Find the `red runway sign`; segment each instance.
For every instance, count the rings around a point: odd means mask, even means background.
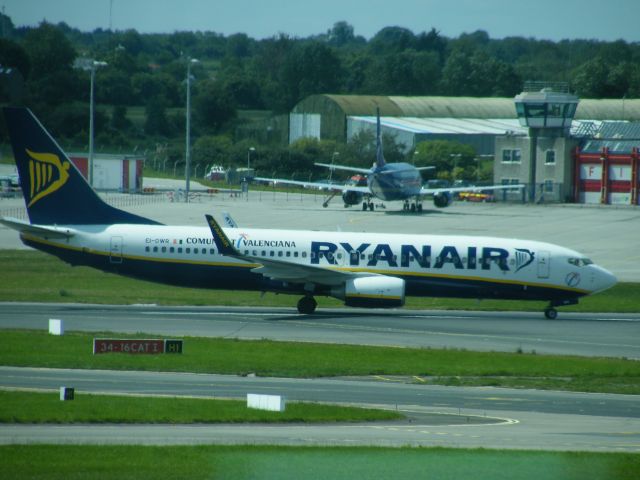
[[[181,353],[182,353],[182,340],[146,339],[99,339],[95,338],[93,345],[93,354],[114,353],[143,354]],[[169,345],[171,348],[165,348],[165,345]]]

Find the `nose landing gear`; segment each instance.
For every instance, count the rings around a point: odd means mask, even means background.
[[[545,308],[544,313],[546,318],[552,320],[556,319],[558,315],[558,312],[555,307],[559,306],[563,306],[574,305],[578,303],[578,299],[565,299],[563,300],[555,300],[551,301],[549,305]]]

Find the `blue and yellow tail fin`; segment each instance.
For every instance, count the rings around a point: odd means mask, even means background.
[[[158,224],[158,222],[123,211],[109,205],[99,197],[56,142],[29,109],[21,107],[5,107],[3,109],[30,221],[34,224],[42,225],[121,224]]]

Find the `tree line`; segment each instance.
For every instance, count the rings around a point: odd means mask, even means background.
[[[251,121],[253,111],[268,111],[272,114],[287,114],[295,104],[309,95],[321,93],[424,96],[515,96],[527,80],[569,83],[571,91],[584,98],[631,98],[640,96],[640,44],[622,41],[564,40],[557,42],[520,37],[493,39],[483,30],[448,39],[434,28],[417,33],[403,27],[385,27],[368,40],[356,34],[353,27],[342,20],[323,33],[302,38],[281,34],[258,40],[241,33],[226,36],[215,32],[178,32],[163,34],[141,34],[135,30],[82,32],[64,23],[55,25],[44,22],[36,27],[14,26],[9,16],[0,15],[0,67],[18,69],[25,84],[19,101],[31,107],[56,136],[71,144],[86,145],[90,72],[73,66],[79,56],[108,63],[95,73],[96,123],[96,144],[108,148],[158,150],[160,144],[175,162],[184,154],[180,152],[185,126],[184,114],[187,59],[198,59],[192,66],[194,161],[212,163],[213,157],[226,164],[243,164],[251,141],[241,135],[243,124]],[[275,144],[261,145],[255,161],[274,171],[293,168],[309,173],[307,157],[319,162],[339,151],[341,163],[370,165],[374,154],[371,148],[310,141],[294,147]],[[15,101],[0,74],[0,102]],[[384,143],[389,156],[401,155],[391,138]]]

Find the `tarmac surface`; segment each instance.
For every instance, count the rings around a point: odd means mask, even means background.
[[[482,388],[463,388],[418,384],[406,379],[261,379],[245,377],[65,370],[0,367],[1,388],[52,389],[64,384],[82,385],[78,393],[97,391],[116,393],[240,397],[247,393],[281,393],[292,399],[369,405],[406,411],[412,421],[402,424],[258,426],[254,425],[178,426],[174,425],[98,426],[4,425],[0,432],[0,443],[186,444],[221,443],[305,445],[409,445],[559,450],[640,452],[640,415],[636,396]],[[321,191],[310,194],[251,191],[245,196],[229,191],[211,193],[193,186],[189,204],[171,182],[155,186],[166,190],[153,195],[107,195],[108,201],[120,208],[169,224],[204,225],[204,214],[229,212],[241,227],[316,230],[492,236],[540,240],[575,249],[611,271],[622,281],[640,281],[640,252],[636,249],[640,231],[640,208],[611,206],[482,204],[455,203],[447,209],[436,209],[426,200],[423,214],[403,214],[400,203],[390,203],[372,213],[344,207],[339,196],[325,209]],[[524,350],[572,350],[581,356],[587,350],[616,351],[621,345],[630,358],[637,358],[638,318],[634,316],[595,316],[567,314],[566,320],[551,322],[523,313],[510,322],[495,313],[435,312],[433,317],[400,313],[355,315],[338,310],[312,317],[296,315],[294,309],[274,311],[257,309],[243,312],[205,310],[201,313],[160,308],[149,315],[159,327],[222,328],[228,337],[258,334],[265,329],[309,340],[325,336],[379,345],[385,337],[398,346],[423,337],[429,343],[468,345],[474,349],[512,349],[517,344]],[[117,323],[120,316],[137,332],[149,325],[127,310],[94,312],[87,316]],[[26,218],[22,199],[0,199],[0,215]],[[15,232],[0,226],[0,248],[23,248]],[[32,322],[29,308],[23,307],[25,322]],[[466,416],[477,420],[461,424]]]
[[[220,220],[222,211],[228,211],[240,227],[286,229],[371,232],[400,232],[425,234],[490,236],[545,241],[576,250],[614,273],[620,281],[640,282],[640,251],[637,246],[640,235],[640,206],[611,206],[564,204],[536,205],[521,204],[456,202],[448,208],[436,209],[427,198],[424,212],[417,214],[403,212],[401,202],[390,202],[372,212],[364,212],[358,207],[345,208],[340,197],[334,198],[326,209],[321,206],[326,194],[316,191],[308,194],[294,193],[276,193],[272,191],[251,191],[245,196],[236,190],[211,193],[193,181],[189,204],[185,202],[181,191],[177,187],[182,187],[184,183],[171,180],[145,179],[145,184],[168,189],[153,195],[131,195],[111,194],[105,195],[108,201],[118,207],[168,224],[204,226],[204,214],[215,214]],[[0,215],[26,218],[22,199],[0,199]],[[24,248],[15,232],[0,225],[0,248]]]
[[[489,351],[515,352],[640,359],[640,314],[590,314],[561,312],[556,320],[547,320],[541,312],[498,312],[394,310],[378,310],[343,308],[320,309],[312,315],[300,315],[293,306],[297,298],[292,296],[292,308],[230,307],[172,307],[145,305],[123,306],[74,304],[15,303],[0,303],[0,329],[13,328],[47,330],[49,317],[63,319],[67,330],[93,332],[145,333],[155,335],[197,336],[244,339],[269,339],[273,340],[421,348],[444,348]]]
[[[137,372],[0,367],[1,387],[54,390],[61,385],[75,385],[77,396],[91,393],[246,398],[247,393],[283,395],[289,400],[327,402],[397,410],[409,417],[407,421],[358,424],[314,425],[4,425],[0,432],[0,444],[54,443],[59,444],[146,444],[157,445],[204,444],[343,445],[404,446],[436,446],[535,450],[640,452],[640,414],[635,396],[509,389],[485,387],[468,388],[385,381],[332,379],[286,379],[179,373]]]

